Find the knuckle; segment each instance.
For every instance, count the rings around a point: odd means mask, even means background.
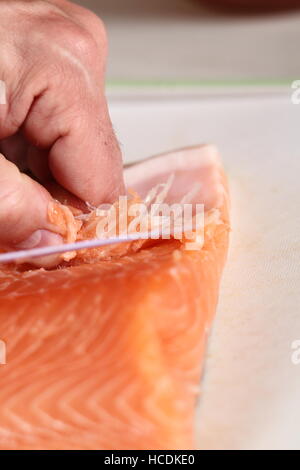
[[[84,56],[88,57],[93,56],[96,52],[96,44],[91,34],[83,29],[82,28],[78,28],[77,30],[73,32],[72,39],[72,43],[75,50],[78,53],[82,56]]]
[[[89,10],[85,10],[85,14],[86,24],[94,39],[101,48],[102,54],[106,55],[107,51],[108,42],[107,31],[104,23],[98,15],[93,12]]]
[[[99,34],[105,36],[106,34],[106,29],[104,23],[100,17],[97,14],[90,10],[85,8],[83,9],[84,13],[85,21],[88,24],[86,25],[92,27]]]
[[[70,53],[74,55],[78,58],[84,63],[88,61],[94,60],[98,55],[98,51],[97,44],[95,40],[90,32],[82,27],[78,25],[70,24],[69,27],[64,29],[61,33],[59,40],[65,49],[66,45]]]
[[[95,29],[95,31],[102,39],[107,40],[107,33],[105,25],[101,18],[93,12],[89,11],[89,13],[91,16],[91,20]]]
[[[95,52],[95,40],[93,37],[93,27],[90,25],[86,26],[73,19],[71,15],[64,14],[62,10],[55,5],[50,4],[40,8],[41,10],[37,16],[38,21],[43,20],[44,26],[43,32],[47,29],[49,35],[53,36],[53,42],[65,48],[74,53],[79,57],[90,56]],[[42,4],[47,3],[42,0]],[[36,10],[40,10],[37,7]]]

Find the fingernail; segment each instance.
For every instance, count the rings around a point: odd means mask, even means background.
[[[61,236],[53,232],[46,230],[41,229],[34,232],[25,240],[18,244],[15,248],[22,249],[28,249],[57,245],[63,243],[63,240]]]

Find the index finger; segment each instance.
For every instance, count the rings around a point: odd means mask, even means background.
[[[104,95],[94,100],[82,98],[69,106],[56,103],[56,100],[63,100],[53,90],[49,90],[34,102],[23,126],[24,132],[31,142],[37,144],[41,148],[48,149],[48,165],[53,176],[60,184],[81,199],[94,205],[98,205],[103,202],[114,202],[118,195],[124,192],[124,185],[121,152],[111,124],[106,101]],[[44,159],[45,152],[34,152],[34,159]],[[39,163],[31,161],[33,167]]]

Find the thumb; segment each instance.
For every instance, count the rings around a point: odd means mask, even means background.
[[[0,247],[3,249],[27,249],[42,246],[56,245],[62,242],[62,237],[54,232],[55,229],[47,219],[48,206],[52,199],[49,193],[40,185],[26,175],[21,173],[15,165],[7,160],[0,153]]]

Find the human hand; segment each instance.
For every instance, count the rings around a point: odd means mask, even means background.
[[[104,94],[104,80],[107,43],[105,29],[100,19],[90,11],[64,0],[41,1],[37,0],[0,0],[0,80],[6,84],[6,104],[0,104],[0,148],[5,157],[0,156],[0,247],[21,247],[26,248],[61,243],[60,236],[52,232],[53,228],[47,220],[47,207],[52,198],[43,186],[18,170],[27,168],[43,184],[51,178],[81,199],[97,205],[103,202],[111,202],[124,190],[120,149],[113,131]]]

